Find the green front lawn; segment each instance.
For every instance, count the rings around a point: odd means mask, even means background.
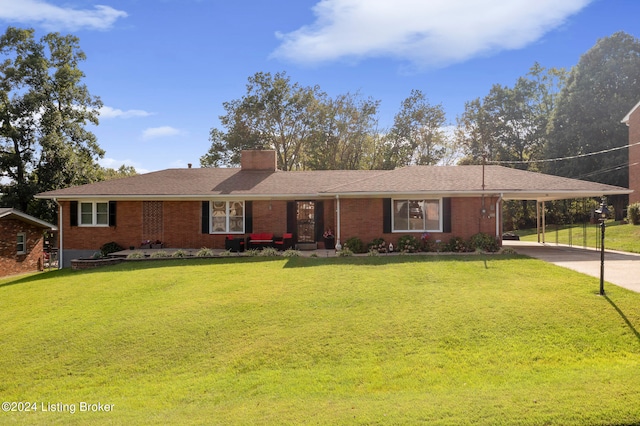
[[[599,242],[601,231],[599,224],[594,224],[581,225],[563,226],[547,225],[546,236],[546,242],[550,243],[571,244],[575,246],[599,247]],[[606,222],[605,239],[605,248],[610,249],[636,253],[640,253],[640,225],[622,224],[612,221]],[[517,231],[515,233],[521,236],[521,240],[528,241],[537,241],[536,229]]]
[[[557,425],[630,424],[640,422],[640,295],[609,285],[606,298],[597,295],[599,280],[535,260],[517,256],[403,256],[315,259],[311,258],[186,260],[121,265],[89,272],[59,271],[0,282],[0,393],[2,400],[36,402],[36,412],[0,412],[0,424],[426,424]],[[112,412],[79,412],[81,403],[113,404]],[[65,412],[42,411],[59,402]]]

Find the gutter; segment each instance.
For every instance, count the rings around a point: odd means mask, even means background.
[[[63,265],[63,252],[64,254],[63,245],[63,210],[62,205],[58,202],[57,198],[51,198],[56,204],[59,208],[59,237],[58,260],[58,269],[62,269]]]

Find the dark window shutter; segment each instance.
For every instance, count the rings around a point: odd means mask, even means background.
[[[321,201],[316,201],[315,204],[315,218],[314,216],[316,231],[316,241],[323,241],[324,225],[324,203]]]
[[[391,233],[392,229],[391,225],[392,201],[390,198],[384,198],[383,201],[383,233]]]
[[[252,205],[252,201],[245,201],[245,233],[253,233],[253,218]]]
[[[443,232],[446,233],[450,233],[452,232],[451,225],[451,198],[443,198],[443,204],[442,202],[443,208]]]
[[[209,224],[209,212],[210,202],[208,201],[202,201],[202,207],[201,205],[202,215],[201,213],[202,219],[202,233],[204,234],[208,234],[210,233]]]
[[[287,204],[287,226],[286,224],[287,233],[291,233],[295,235],[297,232],[296,225],[297,227],[297,218],[296,201],[288,201]]]
[[[70,226],[78,226],[78,202],[76,201],[71,201],[70,204]]]
[[[116,217],[117,205],[116,201],[109,201],[108,210],[109,208],[109,226],[111,226],[115,227],[116,225]]]

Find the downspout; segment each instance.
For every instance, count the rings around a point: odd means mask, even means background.
[[[62,269],[63,265],[63,210],[61,205],[55,197],[53,200],[59,208],[59,219],[58,223],[59,229],[59,237],[58,258],[58,269]]]
[[[498,198],[496,202],[495,213],[496,211],[496,236],[497,238],[501,237],[503,229],[502,216],[502,211],[500,207],[503,196],[502,192]]]
[[[340,200],[339,195],[336,195],[337,205],[337,215],[336,236],[336,244],[335,248],[339,251],[342,248],[340,240],[341,236],[341,215]]]

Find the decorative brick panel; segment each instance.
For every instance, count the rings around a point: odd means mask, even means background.
[[[163,241],[164,238],[163,233],[163,201],[143,201],[142,212],[143,234],[143,240],[149,240],[153,241],[158,240]]]

